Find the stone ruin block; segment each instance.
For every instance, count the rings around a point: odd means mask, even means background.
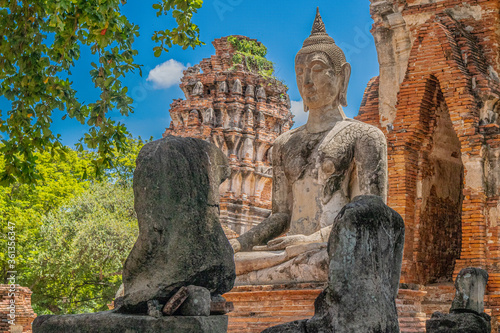
[[[455,283],[456,293],[449,314],[444,314],[440,312],[433,313],[431,318],[426,323],[426,327],[427,333],[491,333],[491,318],[488,314],[484,313],[484,305],[483,301],[489,274],[483,269],[472,267],[461,269],[456,279]]]

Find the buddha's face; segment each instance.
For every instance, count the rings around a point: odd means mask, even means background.
[[[336,74],[327,57],[323,52],[313,52],[315,53],[301,54],[297,55],[295,61],[296,78],[299,91],[304,103],[308,109],[320,109],[329,106],[336,108],[339,104],[339,98],[343,90],[344,78],[342,73]]]

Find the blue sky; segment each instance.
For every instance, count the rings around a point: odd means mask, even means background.
[[[173,27],[174,23],[171,17],[156,17],[152,5],[156,1],[145,1],[129,0],[122,10],[132,22],[140,26],[140,36],[133,45],[139,52],[135,62],[144,65],[142,78],[136,73],[127,75],[123,82],[129,89],[129,94],[135,100],[134,104],[135,112],[128,117],[121,117],[117,111],[110,115],[125,123],[132,134],[136,137],[159,139],[170,122],[169,107],[173,99],[184,97],[176,82],[182,66],[193,65],[210,56],[215,52],[211,43],[214,39],[234,34],[243,35],[258,39],[268,48],[267,58],[275,63],[276,76],[285,81],[289,88],[289,94],[294,106],[293,110],[296,114],[296,126],[304,123],[307,116],[300,110],[301,100],[295,81],[294,66],[294,58],[302,43],[309,36],[317,5],[319,6],[327,31],[346,54],[347,61],[351,63],[353,69],[348,94],[348,107],[343,109],[349,118],[357,114],[364,90],[369,79],[378,74],[378,64],[373,38],[369,32],[372,22],[369,13],[369,0],[334,1],[330,0],[309,1],[299,0],[273,1],[269,0],[205,0],[202,9],[194,16],[194,22],[200,27],[201,39],[206,45],[193,49],[183,50],[175,45],[168,53],[164,53],[158,58],[154,57],[152,49],[155,44],[150,40],[154,31]],[[91,82],[89,73],[91,61],[95,61],[89,51],[82,49],[81,59],[77,64],[72,76],[80,101],[92,102],[97,94]],[[61,111],[55,111],[53,130],[62,134],[63,143],[72,146],[88,129],[71,119],[61,120],[62,115]],[[168,61],[171,66],[163,65],[163,85],[171,85],[160,89],[159,84],[147,79],[151,70]],[[5,103],[1,103],[2,109],[7,110]]]

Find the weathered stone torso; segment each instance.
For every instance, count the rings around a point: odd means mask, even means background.
[[[144,313],[149,300],[156,300],[162,305],[182,286],[194,285],[208,289],[212,295],[221,294],[230,290],[233,286],[235,275],[232,249],[220,226],[218,215],[219,185],[229,174],[227,159],[220,150],[213,145],[199,139],[169,136],[147,144],[140,151],[134,176],[135,209],[138,215],[139,237],[124,264],[123,272],[124,290],[123,305],[119,311],[131,313]]]
[[[346,119],[336,123],[331,129],[318,133],[309,133],[305,126],[289,131],[278,138],[273,147],[274,185],[278,194],[273,200],[278,212],[286,211],[291,223],[287,235],[308,235],[321,231],[313,237],[314,242],[293,246],[277,251],[259,251],[238,253],[235,257],[237,269],[237,284],[248,284],[297,281],[325,281],[327,276],[328,258],[326,251],[326,244],[331,226],[341,209],[359,194],[378,195],[385,201],[386,193],[386,149],[385,138],[380,130],[370,125],[351,119]]]
[[[335,165],[331,158],[318,149],[324,142],[330,131],[312,134],[307,132],[304,126],[297,130],[284,145],[282,151],[284,162],[284,168],[286,176],[291,185],[293,200],[291,211],[291,219],[289,235],[301,234],[309,235],[330,224],[342,206],[349,201],[341,187],[335,192],[335,200],[325,200],[324,189],[327,180],[336,170]],[[341,172],[346,170],[337,170]]]
[[[304,234],[309,235],[332,224],[339,211],[355,196],[361,193],[356,171],[356,166],[354,152],[357,145],[367,140],[377,142],[381,135],[378,130],[373,127],[351,119],[347,119],[337,123],[332,129],[319,133],[309,133],[304,126],[283,135],[277,140],[276,153],[282,156],[283,167],[293,198],[292,205],[289,209],[291,213],[290,229],[288,235]]]

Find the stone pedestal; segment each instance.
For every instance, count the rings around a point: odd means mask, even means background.
[[[33,333],[93,333],[97,332],[102,333],[141,333],[145,332],[152,333],[221,333],[227,331],[228,321],[227,316],[208,316],[204,317],[198,316],[168,316],[157,318],[144,315],[132,315],[118,314],[112,311],[89,314],[67,315],[60,316],[48,315],[41,316],[36,319],[33,324]]]
[[[396,308],[397,306],[399,324],[401,333],[421,333],[425,332],[426,315],[424,311],[423,312],[422,302],[427,293],[425,290],[422,290],[417,286],[400,285],[400,287],[396,301]]]
[[[431,319],[426,322],[426,333],[462,333],[466,332],[483,333],[490,333],[491,329],[490,316],[484,313],[479,315],[474,313],[456,313],[444,314],[437,312],[433,314]]]
[[[234,303],[234,311],[228,314],[229,320],[228,333],[238,333],[242,332],[251,333],[259,333],[268,328],[275,325],[297,320],[309,318],[314,315],[314,301],[320,293],[326,286],[326,282],[320,283],[296,283],[269,285],[254,285],[238,286],[234,288],[230,292],[223,295],[226,300]]]

